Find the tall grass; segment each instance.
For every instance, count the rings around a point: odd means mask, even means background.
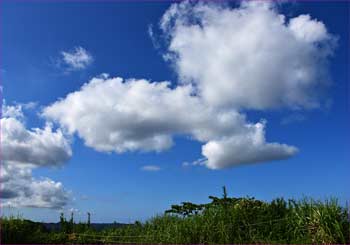
[[[138,242],[174,243],[190,244],[207,243],[220,243],[224,244],[241,243],[349,243],[349,222],[347,221],[346,210],[340,207],[335,199],[323,202],[306,199],[297,202],[293,200],[285,201],[282,199],[277,199],[269,203],[262,202],[247,198],[239,200],[226,206],[218,205],[210,205],[199,214],[186,216],[174,215],[167,214],[155,217],[144,224],[137,228],[121,229],[116,229],[105,232],[114,235],[149,235],[148,239],[139,238]]]
[[[309,198],[304,198],[298,201],[292,200],[276,199],[270,202],[264,202],[249,198],[229,198],[225,196],[221,198],[213,198],[211,203],[200,205],[185,203],[181,205],[173,205],[172,209],[162,215],[157,216],[143,223],[137,222],[132,225],[108,229],[98,232],[91,229],[82,229],[78,232],[74,231],[70,234],[64,231],[57,233],[44,231],[27,225],[16,219],[11,220],[7,219],[2,219],[2,231],[1,235],[5,243],[21,243],[30,241],[26,234],[31,233],[31,243],[98,243],[138,243],[203,244],[262,243],[284,243],[313,244],[317,243],[328,244],[333,243],[341,244],[350,243],[349,236],[349,223],[346,209],[339,204],[335,198],[319,202]]]

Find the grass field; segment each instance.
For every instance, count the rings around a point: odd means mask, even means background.
[[[162,215],[154,217],[144,223],[138,222],[125,226],[97,231],[90,227],[88,222],[77,224],[71,219],[67,220],[61,215],[60,231],[49,231],[41,224],[14,217],[1,218],[1,235],[2,243],[71,243],[87,244],[100,243],[151,243],[186,244],[209,244],[218,243],[222,244],[243,243],[258,243],[309,244],[313,243],[331,244],[350,244],[349,222],[347,209],[339,204],[336,199],[330,199],[323,201],[318,201],[308,198],[296,201],[292,200],[276,199],[270,202],[265,202],[249,198],[227,198],[225,188],[223,197],[214,197],[210,196],[211,202],[204,204],[195,204],[187,202],[178,205],[174,205]]]

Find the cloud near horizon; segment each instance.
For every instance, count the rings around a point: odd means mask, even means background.
[[[43,178],[37,179],[31,176],[33,169],[44,166],[49,167],[60,166],[70,159],[72,155],[70,144],[60,129],[53,131],[52,126],[48,124],[44,129],[37,128],[29,130],[25,127],[23,120],[24,116],[21,105],[11,106],[3,105],[2,109],[1,128],[1,146],[2,150],[1,169],[1,190],[2,206],[6,206],[39,207],[59,209],[66,205],[69,200],[69,194],[63,187],[62,183],[54,181],[48,178]]]

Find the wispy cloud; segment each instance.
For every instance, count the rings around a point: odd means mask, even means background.
[[[144,166],[140,169],[144,171],[149,171],[154,172],[159,171],[162,169],[158,166],[154,165],[148,165]]]
[[[155,49],[159,49],[160,48],[160,44],[158,39],[157,38],[157,37],[154,32],[154,28],[152,24],[148,25],[147,31],[150,38]]]
[[[93,62],[93,58],[91,54],[85,49],[82,47],[78,46],[73,49],[74,50],[68,51],[61,51],[62,58],[62,62],[64,63],[68,71],[75,70],[80,70],[84,69]]]
[[[205,158],[200,158],[192,162],[190,162],[186,161],[182,163],[182,167],[186,167],[197,166],[205,165],[207,161],[207,159]]]

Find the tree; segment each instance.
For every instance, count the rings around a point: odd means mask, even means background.
[[[226,200],[227,199],[227,195],[226,186],[221,187],[223,188],[223,199]]]
[[[73,232],[74,224],[74,212],[71,212],[71,216],[69,224],[69,232]]]
[[[90,222],[91,215],[90,212],[87,212],[88,218],[87,223],[87,225],[90,229],[91,222],[90,224],[91,220]]]

